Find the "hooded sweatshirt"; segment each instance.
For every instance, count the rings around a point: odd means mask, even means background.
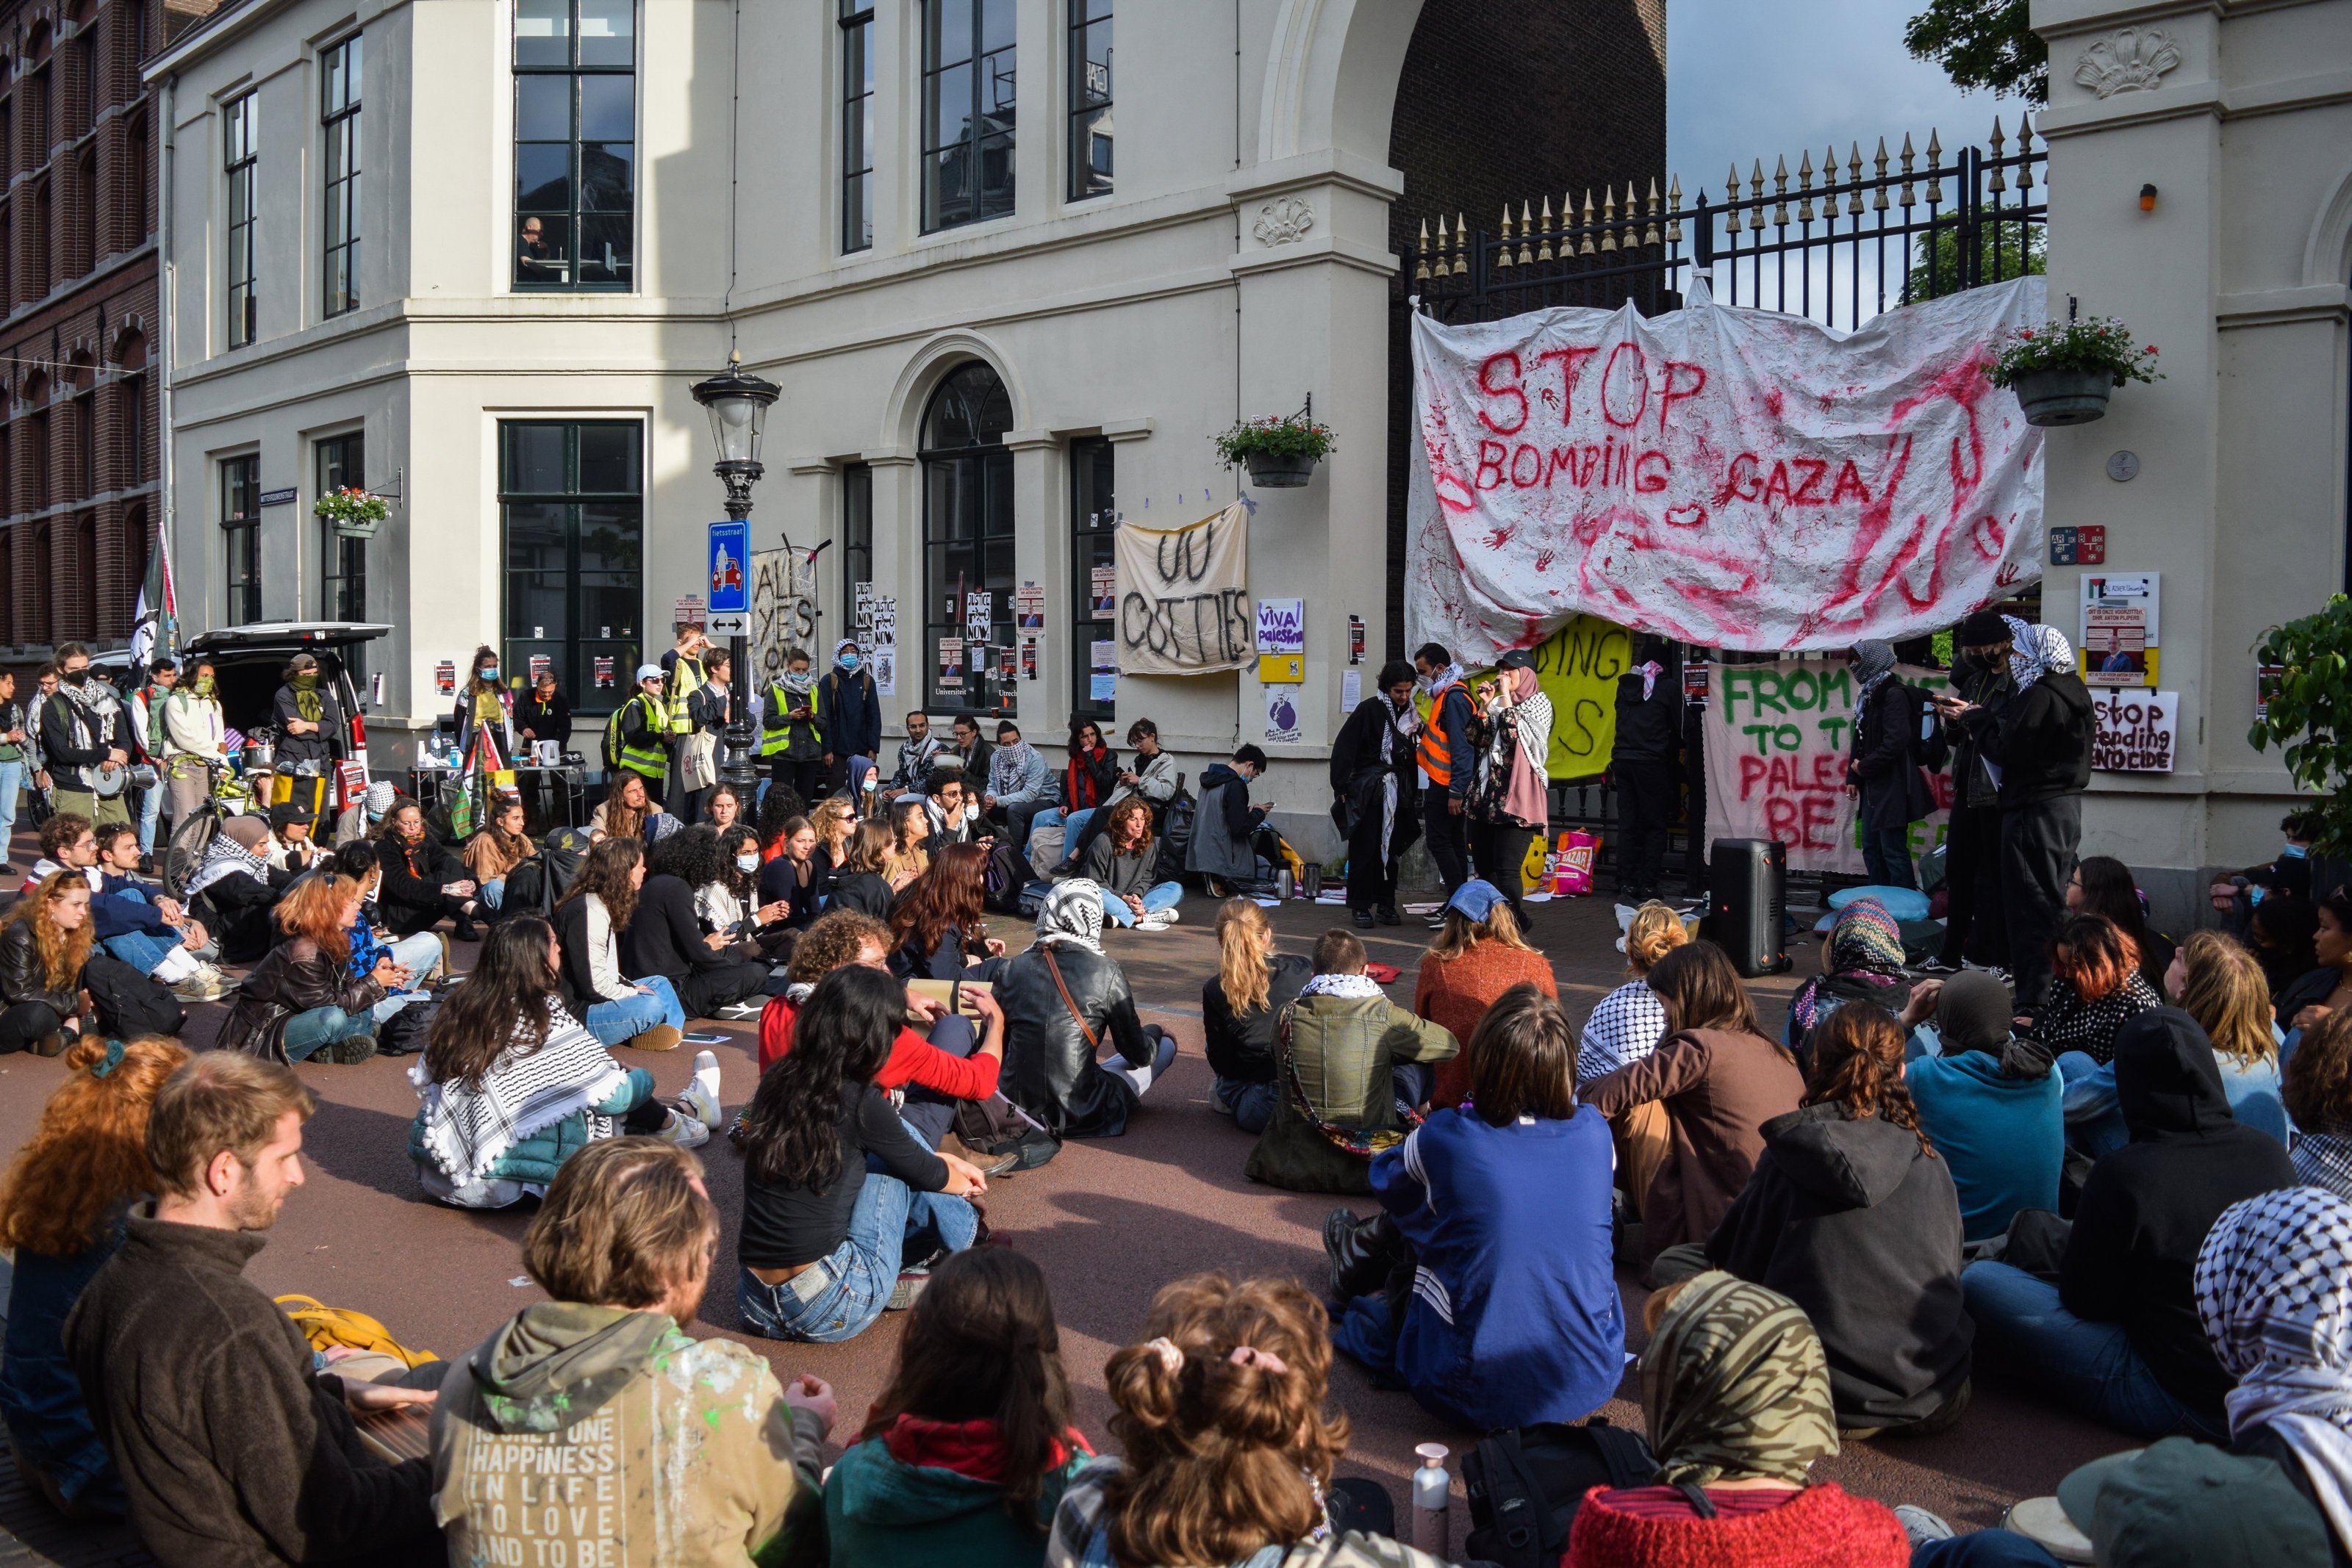
[[[1003,1442],[994,1421],[943,1422],[901,1414],[887,1430],[856,1443],[845,1452],[825,1482],[825,1513],[832,1562],[848,1568],[912,1568],[951,1562],[961,1568],[1036,1568],[1045,1549],[1046,1533],[1068,1481],[1093,1458],[1092,1451],[1074,1429],[1059,1448],[1060,1459],[1042,1479],[1032,1527],[1013,1519],[1004,1504]]]
[[[1949,1167],[1925,1151],[1912,1131],[1876,1115],[1851,1120],[1845,1104],[1809,1105],[1763,1124],[1764,1147],[1750,1180],[1706,1244],[1712,1266],[1790,1297],[1812,1319],[1828,1361],[1832,1403],[1843,1426],[1902,1425],[1927,1417],[1943,1406],[1969,1376],[1973,1327],[1964,1312],[1960,1285],[1961,1216]]]
[[[691,1341],[661,1313],[549,1301],[527,1308],[451,1368],[431,1421],[436,1507],[453,1563],[593,1563],[616,1565],[817,1563],[823,1562],[817,1471],[824,1430],[816,1416],[784,1405],[778,1379],[757,1354],[727,1340]]]
[[[2208,1343],[2196,1310],[2193,1278],[2200,1248],[2216,1218],[2232,1203],[2298,1183],[2294,1168],[2278,1142],[2232,1118],[2209,1039],[2189,1015],[2168,1006],[2142,1013],[2125,1024],[2116,1039],[2116,1087],[2131,1142],[2099,1159],[2085,1181],[2060,1270],[2060,1301],[2078,1318],[2121,1322],[2134,1349],[2173,1396],[2219,1422],[2222,1398],[2232,1384]]]
[[[2087,786],[2095,718],[2093,701],[2084,682],[2070,670],[2045,674],[1995,709],[1980,709],[1966,717],[1969,732],[1983,757],[2000,769],[1999,805],[2011,810],[2082,792]]]
[[[2063,1087],[2046,1049],[2030,1040],[2011,1039],[1996,1056],[1982,1050],[1959,1050],[1912,1061],[1905,1076],[1924,1129],[1948,1165],[1958,1196],[1966,1240],[1972,1243],[2003,1234],[2019,1210],[2058,1211],[2060,1170],[2064,1152],[2064,1127],[2061,1102]]]

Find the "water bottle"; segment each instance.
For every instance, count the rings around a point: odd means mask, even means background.
[[[1294,881],[1292,873],[1286,867],[1276,871],[1275,880],[1277,899],[1287,900],[1292,896]]]
[[[1412,1543],[1420,1550],[1444,1559],[1450,1551],[1449,1513],[1451,1478],[1443,1462],[1450,1452],[1444,1445],[1429,1443],[1417,1446],[1415,1451],[1423,1462],[1412,1480]]]
[[[1310,900],[1318,898],[1321,891],[1322,868],[1319,863],[1310,862],[1305,865],[1302,884],[1303,896]]]

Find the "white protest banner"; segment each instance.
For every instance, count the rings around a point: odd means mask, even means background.
[[[2179,709],[2179,693],[2159,691],[2104,690],[2093,694],[2095,721],[2091,763],[2095,770],[2170,773],[2176,765]]]
[[[1469,666],[1541,641],[1572,614],[1589,613],[1706,646],[1765,651],[1828,648],[1927,633],[2038,579],[2043,542],[2042,435],[1984,371],[2001,333],[2042,319],[2045,290],[2037,276],[1891,310],[1844,338],[1804,318],[1717,306],[1697,287],[1687,308],[1646,320],[1633,310],[1561,308],[1454,328],[1415,314],[1412,336],[1421,439],[1412,454],[1405,595],[1407,644],[1436,640]]]
[[[1247,512],[1238,500],[1224,510],[1182,528],[1153,531],[1125,523],[1115,533],[1118,603],[1117,633],[1120,674],[1199,674],[1243,668],[1254,660],[1252,607],[1246,586]]]
[[[1845,772],[1853,745],[1854,681],[1844,664],[1786,663],[1713,665],[1713,695],[1703,724],[1706,765],[1706,837],[1776,840],[1787,845],[1789,869],[1860,874],[1865,870],[1857,837],[1857,799],[1845,791]],[[1943,841],[1954,790],[1948,772],[1928,775],[1937,809],[1927,820],[1911,827],[1910,844],[1915,859]],[[1930,692],[1949,685],[1945,673],[1902,666],[1897,678]]]

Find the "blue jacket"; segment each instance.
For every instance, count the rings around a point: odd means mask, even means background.
[[[873,677],[864,666],[853,674],[845,674],[836,665],[818,679],[815,685],[817,726],[826,749],[837,757],[875,756],[881,746],[882,707]]]
[[[1624,1325],[1612,1254],[1612,1148],[1607,1123],[1597,1110],[1580,1105],[1570,1119],[1525,1120],[1495,1128],[1466,1109],[1438,1110],[1403,1143],[1374,1158],[1369,1174],[1373,1191],[1414,1249],[1418,1263],[1412,1295],[1396,1341],[1395,1371],[1425,1406],[1466,1427],[1487,1429],[1582,1419],[1612,1397],[1624,1374]]]
[[[1923,1056],[1909,1061],[1905,1077],[1924,1130],[1949,1167],[1961,1210],[1964,1239],[1972,1243],[2003,1234],[2020,1209],[2058,1210],[2060,1169],[2065,1145],[2062,1078],[2047,1068],[2037,1077],[2012,1075],[2000,1060],[1979,1050],[1941,1056]],[[2012,1042],[2012,1053],[2024,1042]]]
[[[47,1474],[67,1500],[85,1502],[118,1515],[128,1511],[121,1482],[106,1445],[98,1437],[75,1370],[62,1345],[63,1324],[88,1283],[124,1239],[123,1218],[118,1212],[94,1245],[78,1256],[54,1258],[19,1249],[7,1299],[5,1351],[0,1351],[0,1413],[17,1459]]]
[[[157,890],[121,875],[104,874],[100,891],[90,900],[94,934],[100,941],[136,932],[178,943],[180,934],[165,923],[159,908],[152,901]]]

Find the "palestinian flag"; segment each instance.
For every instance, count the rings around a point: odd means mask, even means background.
[[[159,525],[150,550],[147,569],[134,608],[134,626],[130,644],[130,659],[134,669],[142,671],[160,653],[168,654],[175,644],[176,621],[176,596]]]

